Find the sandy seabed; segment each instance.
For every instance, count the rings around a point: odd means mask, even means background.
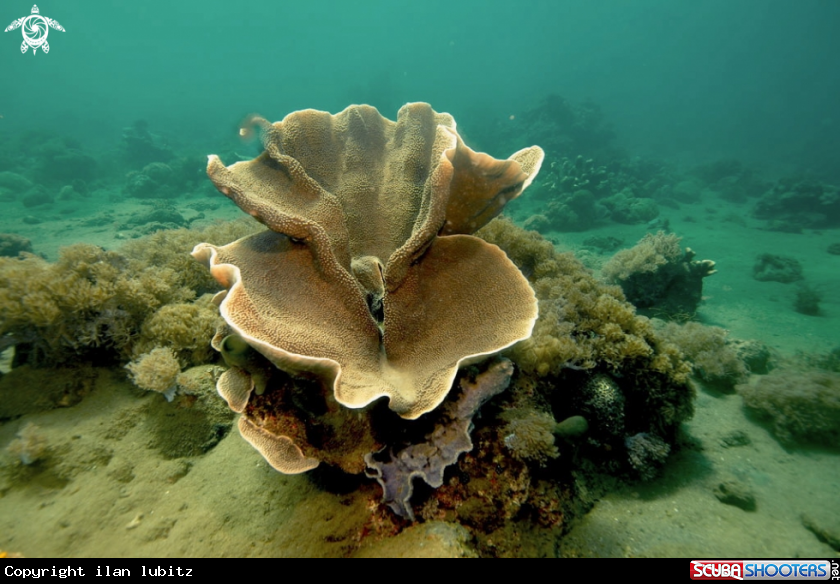
[[[143,393],[132,386],[121,370],[100,369],[91,373],[85,397],[73,406],[31,413],[0,424],[0,447],[4,448],[27,423],[38,425],[50,448],[46,458],[0,481],[0,551],[32,557],[107,557],[474,556],[468,532],[459,525],[436,522],[418,524],[393,537],[384,537],[371,522],[379,494],[375,482],[347,493],[328,492],[309,476],[284,476],[274,471],[233,429],[204,454],[173,458],[163,446],[165,423],[177,407],[156,394]],[[715,394],[700,390],[695,415],[684,427],[692,445],[675,453],[658,479],[627,486],[600,499],[589,513],[575,521],[567,535],[556,534],[556,556],[837,557],[840,553],[805,526],[815,518],[831,533],[840,533],[840,462],[837,452],[786,448],[745,413],[740,396]],[[791,234],[765,231],[748,218],[747,206],[718,202],[667,210],[672,230],[703,259],[715,259],[719,273],[706,280],[699,321],[728,329],[732,338],[761,340],[783,358],[793,359],[798,352],[824,353],[840,344],[840,257],[826,254],[827,246],[840,240],[840,229]],[[60,246],[82,241],[115,249],[126,235],[114,229],[120,218],[137,211],[141,204],[129,201],[109,206],[114,222],[85,228],[80,217],[96,212],[77,203],[71,213],[55,209],[38,224],[22,226],[15,218],[0,219],[0,232],[13,231],[29,237],[53,261]],[[820,316],[806,316],[792,310],[793,286],[752,279],[752,264],[760,252],[794,256],[802,263],[807,281],[823,293]],[[644,226],[611,226],[576,235],[547,233],[563,249],[576,250],[596,268],[599,259],[581,252],[583,238],[598,234],[619,237],[628,248],[645,234]],[[757,502],[754,512],[723,504],[713,495],[714,487],[731,477],[750,485]],[[216,211],[207,211],[195,225],[240,215],[224,201]],[[731,446],[723,440],[737,430],[746,435],[745,445]],[[721,222],[729,214],[745,217],[744,224]],[[15,464],[5,452],[5,465]]]

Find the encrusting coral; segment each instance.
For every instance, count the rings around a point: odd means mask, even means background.
[[[543,152],[539,147],[525,148],[504,161],[470,150],[460,139],[451,116],[434,112],[428,104],[416,103],[401,107],[396,122],[385,119],[371,106],[352,106],[335,115],[313,110],[296,111],[274,125],[255,117],[249,124],[261,129],[265,150],[258,158],[227,167],[211,155],[207,173],[220,191],[270,229],[220,248],[202,243],[192,254],[209,265],[212,275],[228,290],[219,295],[220,311],[231,330],[281,370],[294,374],[313,374],[328,387],[339,405],[358,409],[387,396],[390,408],[404,418],[414,419],[436,408],[448,393],[459,368],[501,350],[530,335],[537,315],[536,298],[526,279],[500,249],[470,235],[492,219],[530,184],[542,164]],[[277,460],[266,448],[289,453],[288,438],[269,429],[271,419],[258,418],[246,406],[240,427],[246,426],[245,436],[273,463]],[[220,392],[247,384],[240,369],[220,380]],[[277,470],[298,473],[307,463],[282,466]],[[345,460],[344,469],[356,466]]]

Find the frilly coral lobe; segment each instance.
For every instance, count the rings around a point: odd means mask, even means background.
[[[274,125],[255,117],[251,122],[261,129],[265,151],[256,159],[227,166],[211,155],[207,172],[218,189],[269,229],[222,247],[200,244],[192,254],[209,265],[212,274],[228,291],[219,295],[220,311],[230,329],[275,366],[288,374],[318,378],[327,390],[325,398],[347,408],[360,409],[385,396],[391,409],[405,419],[414,419],[435,409],[447,396],[460,366],[473,363],[529,337],[537,316],[537,299],[524,276],[499,248],[470,235],[491,220],[532,182],[544,158],[539,147],[524,148],[504,161],[471,150],[461,141],[451,115],[434,112],[428,104],[416,103],[402,107],[395,123],[368,106],[352,106],[337,115],[312,110],[296,111]],[[267,450],[279,449],[288,454],[287,436],[271,425],[271,416],[257,415],[243,405],[242,372],[220,379],[220,393],[229,392],[243,412],[248,436],[260,436],[251,442],[272,462]],[[330,460],[327,451],[294,441],[302,460],[325,460],[356,470],[356,462]],[[300,464],[280,463],[277,470],[299,472]]]

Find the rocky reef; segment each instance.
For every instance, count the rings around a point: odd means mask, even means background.
[[[840,223],[840,190],[837,186],[806,179],[789,177],[781,179],[756,202],[753,212],[754,217],[768,221],[767,229],[789,232],[800,232],[804,228],[818,228],[837,227]]]
[[[605,166],[579,155],[573,159],[564,158],[559,162],[551,162],[537,192],[539,198],[547,200],[545,206],[539,214],[533,215],[526,222],[525,227],[536,229],[552,229],[564,232],[588,230],[600,223],[613,222],[625,224],[647,223],[659,215],[659,207],[654,197],[662,199],[672,198],[678,189],[669,185],[670,179],[661,168],[652,167],[641,161],[614,161]]]

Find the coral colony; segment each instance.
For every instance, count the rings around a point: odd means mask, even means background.
[[[553,442],[611,444],[626,452],[626,465],[649,477],[663,461],[677,425],[691,414],[690,368],[675,347],[658,338],[649,321],[636,316],[617,288],[600,284],[572,257],[555,253],[549,243],[502,220],[491,221],[532,182],[544,158],[540,147],[524,148],[503,161],[471,150],[461,140],[452,117],[417,102],[402,107],[395,123],[368,106],[352,106],[335,115],[313,110],[297,111],[274,125],[260,118],[250,119],[244,132],[260,131],[265,150],[258,158],[225,166],[211,155],[207,171],[218,190],[269,229],[222,246],[199,244],[193,252],[225,289],[214,298],[225,321],[212,340],[229,367],[218,379],[217,390],[240,416],[239,431],[276,470],[285,473],[303,473],[325,463],[351,473],[366,473],[382,485],[385,503],[400,516],[412,519],[413,478],[420,478],[433,487],[442,487],[444,469],[474,447],[470,435],[478,408],[496,394],[511,393],[512,403],[499,437],[472,455],[485,458],[502,449],[509,464],[539,467],[560,454]],[[526,397],[552,390],[539,380],[569,373],[569,388],[552,412]],[[633,370],[620,387],[611,376]],[[712,270],[710,261],[696,277],[698,281]],[[673,261],[690,263],[690,255],[680,253]],[[512,361],[493,355],[506,350]]]
[[[383,396],[398,416],[410,421],[435,410],[450,392],[459,367],[477,362],[530,336],[537,314],[537,300],[527,280],[499,248],[471,235],[492,219],[530,184],[543,161],[543,150],[531,146],[502,161],[470,150],[460,139],[451,116],[434,112],[426,103],[404,105],[394,123],[369,106],[353,106],[334,116],[312,110],[294,113],[273,125],[259,118],[251,121],[262,129],[265,152],[255,160],[226,167],[211,155],[207,172],[219,190],[270,229],[222,247],[200,244],[193,252],[227,290],[217,297],[227,328],[214,342],[226,356],[226,337],[236,336],[285,373],[314,376],[318,382],[308,388],[285,387],[255,392],[254,368],[234,365],[219,378],[218,391],[241,414],[239,430],[276,470],[287,473],[304,472],[324,461],[356,473],[372,463],[369,455],[388,446],[383,436],[397,420],[378,421],[365,407]],[[466,430],[479,402],[459,413],[446,414],[459,429],[431,448],[430,459],[450,447],[445,440],[458,440],[451,455],[442,455],[442,464],[450,464],[470,445]],[[408,479],[395,478],[399,471],[376,470],[380,481],[407,481],[427,464],[438,469],[426,482],[441,484],[441,465],[428,462],[407,467]],[[506,388],[511,372],[492,376],[487,396]],[[315,415],[323,418],[323,435],[310,436],[301,430]],[[295,392],[323,394],[302,396],[305,408],[293,408]],[[473,389],[465,386],[463,400],[481,402],[468,395]],[[394,504],[403,509],[407,494]],[[277,390],[287,394],[278,401]]]

